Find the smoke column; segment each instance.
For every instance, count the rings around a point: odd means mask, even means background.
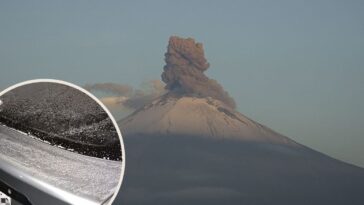
[[[189,95],[203,97],[211,97],[221,101],[233,109],[236,105],[235,102],[217,81],[207,77],[204,73],[209,67],[209,64],[205,58],[203,46],[201,43],[196,43],[194,39],[190,38],[184,39],[173,35],[169,40],[167,51],[165,54],[165,60],[166,64],[163,69],[162,79],[166,84],[166,89],[174,93],[182,95]]]

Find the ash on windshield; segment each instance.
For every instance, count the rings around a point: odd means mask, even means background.
[[[26,133],[52,145],[82,154],[100,158],[121,161],[122,156],[120,139],[111,119],[106,112],[96,101],[86,94],[79,90],[70,86],[51,82],[38,82],[21,86],[9,91],[0,97],[0,123],[15,129]]]

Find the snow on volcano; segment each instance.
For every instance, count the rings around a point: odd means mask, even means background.
[[[220,101],[209,97],[203,98],[182,96],[184,97],[174,97],[169,95],[165,95],[157,99],[150,104],[137,111],[130,116],[119,122],[125,135],[135,134],[148,135],[169,135],[169,134],[189,136],[195,136],[216,139],[229,139],[260,142],[259,141],[291,145],[298,145],[297,143],[250,119],[233,109],[227,106]]]

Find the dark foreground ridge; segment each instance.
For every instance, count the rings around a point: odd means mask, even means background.
[[[0,123],[5,125],[32,135],[55,146],[62,147],[68,150],[82,154],[100,158],[104,158],[114,160],[121,160],[121,147],[117,132],[111,120],[103,109],[95,101],[85,94],[73,88],[64,85],[53,83],[36,83],[19,87],[12,90],[0,97],[3,102],[0,111]]]
[[[125,146],[128,147],[128,165],[126,169],[127,176],[123,183],[123,190],[114,203],[118,204],[141,205],[153,204],[166,205],[170,204],[179,205],[219,205],[223,204],[236,205],[248,204],[257,205],[340,205],[346,204],[355,205],[362,205],[364,200],[364,169],[334,159],[304,146],[300,147],[258,142],[248,142],[229,140],[216,140],[204,138],[200,136],[187,136],[167,135],[163,136],[139,135],[124,135]]]

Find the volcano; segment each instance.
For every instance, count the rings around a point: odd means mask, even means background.
[[[189,136],[193,135],[209,139],[234,140],[240,141],[261,142],[266,142],[296,146],[300,146],[297,143],[250,119],[225,105],[221,102],[212,98],[203,98],[166,95],[157,99],[150,104],[139,110],[129,117],[121,122],[126,135],[132,134],[153,135],[176,135]]]
[[[127,158],[126,175],[122,189],[115,203],[135,205],[153,204],[196,205],[211,205],[218,204],[239,205],[243,204],[256,205],[340,205],[345,204],[358,205],[364,203],[364,169],[335,159],[302,145],[239,113],[230,97],[215,80],[210,79],[202,73],[207,69],[201,44],[195,43],[194,40],[171,37],[166,55],[166,64],[162,78],[166,84],[167,93],[147,104],[119,122],[124,138]],[[212,92],[208,90],[212,88],[218,88]]]

